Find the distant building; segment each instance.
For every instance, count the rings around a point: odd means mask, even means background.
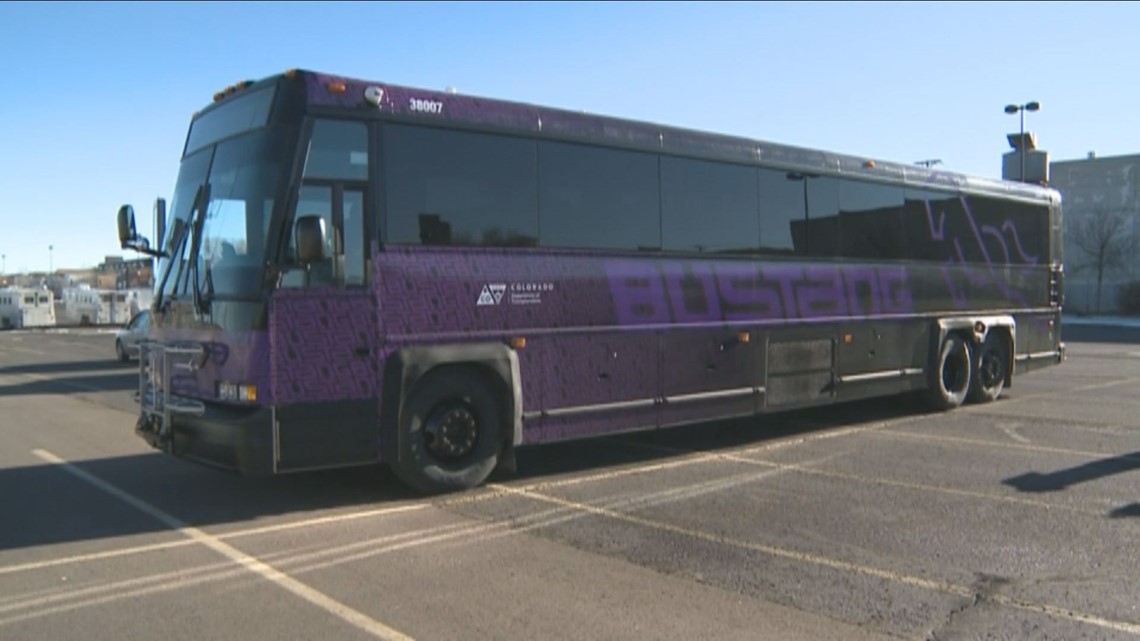
[[[1066,265],[1065,304],[1067,309],[1084,313],[1119,313],[1133,307],[1120,297],[1129,284],[1135,283],[1136,291],[1140,294],[1140,267],[1137,260],[1140,255],[1140,154],[1100,158],[1091,152],[1086,159],[1054,162],[1050,166],[1050,185],[1062,193],[1065,224],[1064,260]],[[1098,302],[1097,283],[1098,266],[1103,273]]]
[[[152,287],[154,282],[153,263],[153,258],[145,258],[126,260],[117,256],[107,256],[102,264],[95,268],[95,282],[90,285],[100,289],[112,289],[116,290],[146,288]]]

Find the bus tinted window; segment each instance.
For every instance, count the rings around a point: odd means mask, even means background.
[[[758,174],[761,244],[763,252],[779,254],[803,253],[802,237],[798,246],[793,235],[793,228],[800,230],[804,219],[805,203],[806,198],[802,183],[788,178],[788,171],[760,168]]]
[[[840,204],[839,223],[841,236],[840,253],[841,257],[886,260],[903,258],[903,225],[904,191],[903,187],[853,180],[843,180],[840,184],[839,200]]]
[[[365,181],[368,177],[368,142],[366,126],[362,123],[339,121],[320,120],[315,122],[304,171],[305,178],[318,178]]]
[[[958,195],[950,192],[939,192],[926,190],[906,189],[903,230],[905,241],[904,258],[940,263],[970,261],[976,260],[981,255],[974,248],[973,234]]]
[[[535,246],[538,236],[536,160],[536,146],[533,141],[500,136],[399,125],[387,125],[384,131],[384,160],[387,203],[387,241],[394,243],[445,245]]]
[[[185,153],[187,155],[203,147],[233,135],[262,126],[267,123],[274,92],[272,87],[267,87],[237,98],[195,120],[190,127]]]
[[[756,176],[754,169],[742,166],[668,157],[661,157],[661,206],[663,248],[669,250],[703,252],[756,252],[759,246],[759,221]]]
[[[833,178],[809,173],[761,168],[759,174],[761,221],[761,243],[764,251],[815,257],[833,257],[838,255],[838,181]]]
[[[812,257],[832,258],[839,255],[839,222],[838,179],[826,176],[807,176],[806,181],[807,189],[806,214],[807,218],[804,228],[806,247],[805,255]],[[793,173],[791,180],[800,183],[802,179],[794,179],[798,174]]]
[[[605,148],[594,148],[571,144],[544,142],[539,144],[540,154],[539,175],[540,241],[543,246],[620,249],[659,249],[661,245],[658,160],[655,155]]]
[[[978,196],[968,196],[966,200],[980,236],[984,253],[983,258],[997,264],[1036,264],[1048,255],[1048,231],[1049,219],[1047,206]]]

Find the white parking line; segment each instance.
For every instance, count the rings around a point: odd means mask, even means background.
[[[603,507],[578,502],[534,491],[495,485],[506,492],[590,514],[726,546],[753,551],[779,558],[881,579],[892,582],[960,597],[974,599],[977,595],[972,588],[951,583],[908,575],[888,570],[819,555],[767,545],[684,527]],[[1000,605],[1033,612],[1043,612],[1051,616],[1130,634],[1140,634],[1140,625],[1125,621],[1119,621],[1052,605],[1026,601],[1002,595],[991,595],[984,598]]]
[[[46,451],[37,449],[32,452],[41,459],[59,466],[64,470],[159,521],[168,527],[220,554],[234,563],[334,615],[357,628],[378,638],[402,641],[411,641],[410,637],[298,581],[250,555],[246,554],[197,528],[188,526],[175,517]]]
[[[226,540],[329,524],[336,524],[353,520],[421,510],[431,506],[427,503],[415,504],[355,512],[240,530],[215,535],[218,540]],[[8,566],[0,567],[0,575],[19,572],[37,570],[55,566],[88,562],[189,546],[199,544],[193,539],[181,539],[174,541],[130,547]]]
[[[1031,440],[1019,434],[1016,430],[1024,424],[1018,421],[1012,422],[999,422],[994,425],[995,428],[1003,432],[1013,440],[1025,444],[1030,444]]]
[[[890,437],[923,438],[989,446],[996,443],[945,436],[912,434],[884,429],[907,422],[920,421],[929,415],[909,415],[871,424],[789,438],[734,450],[714,452],[697,452],[664,446],[635,445],[641,447],[688,454],[681,458],[667,462],[638,465],[617,470],[553,481],[542,481],[515,487],[509,491],[498,489],[506,486],[491,486],[488,491],[467,494],[436,502],[439,507],[482,501],[506,494],[571,486],[660,471],[719,460],[745,460],[743,456],[835,438],[865,433],[877,433]],[[172,528],[186,535],[187,539],[9,566],[0,568],[0,575],[164,550],[203,543],[183,531],[181,526]],[[323,517],[225,533],[210,537],[218,541],[335,523],[351,520],[419,510],[432,507],[434,503],[425,502],[401,506]],[[1083,456],[1103,456],[1103,454],[1037,446],[1002,444],[1006,447],[1019,448]],[[1140,379],[1130,378],[1074,388],[1070,391],[1080,391],[1118,386]],[[904,486],[923,491],[946,490],[880,479],[864,479],[852,477],[848,479]],[[803,468],[796,471],[826,476],[841,476],[819,470]],[[1038,394],[1005,401],[1010,402],[1030,400],[1049,395]],[[977,498],[1010,501],[1011,498],[978,494]],[[37,456],[53,462],[51,453],[37,451]],[[59,460],[82,478],[85,473]],[[1014,502],[1037,505],[1037,502],[1021,499]],[[760,465],[778,465],[770,462],[749,461]],[[799,466],[780,466],[790,470]]]
[[[1110,452],[1097,452],[1038,445],[985,440],[926,433],[918,433],[890,430],[883,430],[873,433],[878,437],[937,441],[989,448],[999,448],[1024,451],[1039,452],[1085,458],[1098,459],[1109,457],[1125,461],[1135,460],[1140,461],[1140,456],[1130,454],[1120,455]]]
[[[872,485],[902,488],[921,492],[980,499],[1026,506],[1047,510],[1059,510],[1097,517],[1103,516],[1102,512],[1045,501],[966,490],[901,481],[882,477],[873,477],[814,468],[798,464],[788,464],[758,459],[753,459],[737,456],[725,456],[727,460],[776,469],[793,471],[808,475]]]

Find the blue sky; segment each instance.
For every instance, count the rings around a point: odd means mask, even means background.
[[[24,3],[0,2],[0,68],[6,81],[0,89],[0,253],[7,272],[94,266],[107,255],[136,256],[119,249],[113,216],[121,203],[133,204],[146,234],[155,197],[170,197],[189,117],[210,102],[213,93],[238,80],[257,79],[296,67],[373,80],[555,106],[903,162],[940,158],[944,169],[997,179],[1008,133],[1017,131],[1019,118],[1002,113],[1005,104],[1041,101],[1042,111],[1026,115],[1026,126],[1055,160],[1140,153],[1140,130],[1134,115],[1140,108],[1140,3],[520,3],[207,3]]]

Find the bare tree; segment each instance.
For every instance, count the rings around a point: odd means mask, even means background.
[[[1096,312],[1101,312],[1101,299],[1103,282],[1105,275],[1127,266],[1137,245],[1136,241],[1129,224],[1129,217],[1124,209],[1112,209],[1097,206],[1084,213],[1069,217],[1067,235],[1083,255],[1074,262],[1074,271],[1094,271],[1096,275]]]

